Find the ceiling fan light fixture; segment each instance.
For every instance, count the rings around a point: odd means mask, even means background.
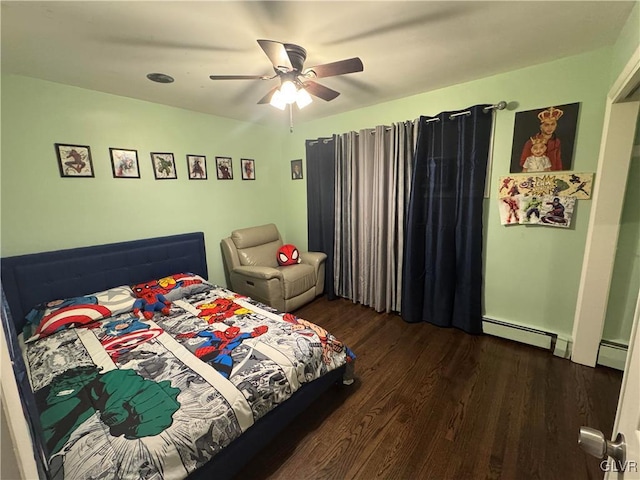
[[[297,92],[296,97],[296,103],[299,109],[302,109],[311,103],[312,103],[312,98],[308,92],[304,88],[300,88]]]
[[[294,103],[297,99],[298,90],[292,81],[288,80],[281,83],[280,92],[283,100],[286,104],[290,104]]]
[[[280,90],[276,90],[272,96],[271,100],[270,101],[270,105],[271,105],[281,110],[284,110],[287,104],[288,103],[284,101],[283,96]]]
[[[306,50],[298,45],[263,39],[258,39],[257,42],[269,59],[274,71],[275,75],[209,75],[210,80],[270,80],[278,78],[281,84],[274,87],[256,103],[263,104],[268,103],[277,108],[283,110],[289,105],[296,103],[299,109],[304,108],[312,102],[312,96],[328,102],[338,97],[340,93],[310,79],[329,77],[364,71],[364,67],[360,58],[356,57],[318,65],[305,69],[304,65],[307,55]]]

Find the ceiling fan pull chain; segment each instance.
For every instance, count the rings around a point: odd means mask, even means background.
[[[292,104],[289,104],[289,108],[290,124],[290,133],[293,133],[293,111]]]

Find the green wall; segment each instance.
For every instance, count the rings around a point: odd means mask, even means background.
[[[306,248],[306,181],[290,181],[289,160],[305,157],[304,140],[453,110],[479,103],[511,102],[511,109],[497,112],[490,198],[486,200],[485,229],[485,316],[550,331],[569,338],[571,334],[591,202],[578,201],[571,230],[530,226],[502,227],[499,222],[495,193],[498,177],[508,173],[515,112],[577,101],[581,103],[573,170],[591,172],[596,170],[613,51],[607,48],[430,92],[310,122],[296,124],[293,134],[270,128],[24,77],[2,76],[1,252],[3,256],[193,231],[205,231],[211,280],[224,284],[218,241],[233,229],[269,222],[277,222],[286,240]],[[55,141],[91,145],[96,179],[60,178],[53,145]],[[140,180],[112,179],[108,147],[137,148],[142,176]],[[179,180],[154,181],[149,151],[167,151],[175,153]],[[185,154],[206,154],[210,173],[208,181],[188,181]],[[216,181],[213,167],[215,155],[234,157],[234,181]],[[257,181],[240,181],[239,157],[255,158]],[[618,332],[626,328],[612,321],[611,331]]]
[[[326,118],[298,126],[294,134],[285,140],[284,155],[291,159],[304,157],[304,140],[384,124],[416,118],[420,115],[434,115],[442,111],[461,109],[478,103],[517,102],[517,110],[504,110],[497,113],[494,143],[491,198],[486,200],[484,304],[487,317],[550,331],[567,338],[571,336],[591,204],[588,199],[577,203],[572,228],[560,229],[537,226],[520,226],[504,227],[500,225],[496,195],[498,177],[509,173],[509,167],[515,112],[548,106],[581,102],[574,159],[574,171],[591,172],[596,171],[608,87],[611,50],[607,48],[589,53],[486,78]],[[300,245],[306,245],[306,224],[298,220],[307,216],[304,185],[295,185],[287,191],[292,213],[286,228],[288,238]]]
[[[282,199],[280,185],[288,173],[288,164],[280,166],[280,141],[271,129],[250,124],[136,100],[19,76],[2,76],[2,102],[1,255],[6,256],[196,231],[205,232],[210,280],[224,284],[219,241],[234,229],[270,222],[281,223]],[[55,142],[90,145],[96,178],[60,178],[54,146]],[[109,147],[137,149],[142,179],[113,179],[109,159]],[[174,152],[178,179],[157,181],[154,177],[150,157],[150,151]],[[207,155],[208,181],[194,181],[187,178],[186,154]],[[215,155],[233,157],[234,181],[215,180]],[[240,157],[255,159],[256,181],[241,181]]]

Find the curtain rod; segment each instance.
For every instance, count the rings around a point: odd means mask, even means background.
[[[413,121],[408,120],[408,121],[399,122],[397,123],[406,125],[411,124],[415,122],[415,120]],[[385,127],[385,131],[389,131],[392,130],[392,127]],[[375,129],[371,129],[370,132],[370,134],[375,134]],[[359,131],[354,134],[359,135]]]
[[[323,143],[327,144],[328,143],[331,141],[333,141],[333,138],[324,138],[326,139],[322,139]],[[312,145],[320,142],[318,141],[320,140],[311,140],[307,142],[309,143],[308,144]]]
[[[325,144],[330,142],[333,141],[333,138],[328,138],[322,140]],[[409,121],[398,122],[406,125],[409,124],[414,123],[414,121],[408,120]],[[319,140],[311,140],[307,142],[311,145],[315,144],[319,142]],[[386,131],[390,131],[393,127],[386,127],[385,129]],[[371,129],[370,134],[375,134],[375,129]],[[355,132],[355,135],[358,136],[360,132]]]
[[[496,104],[486,107],[482,110],[486,113],[490,110],[504,110],[507,106],[507,102],[505,101],[501,101]]]
[[[488,106],[483,109],[484,114],[491,110],[504,110],[507,105],[507,101],[501,101],[496,104]],[[468,110],[460,112],[449,115],[449,119],[453,119],[459,116],[465,115],[469,115],[472,113]],[[437,117],[426,120],[426,123],[434,122],[436,121],[440,121]]]
[[[501,101],[496,104],[491,105],[483,108],[483,112],[486,113],[491,110],[504,110],[507,106],[507,101]],[[456,117],[464,115],[469,115],[472,113],[468,110],[460,112],[449,115],[449,119],[453,119]],[[440,121],[440,119],[436,117],[425,120],[425,123]],[[323,143],[327,143],[333,140],[333,137],[328,139],[323,139]],[[309,141],[309,144],[313,144],[318,143],[318,140]],[[405,121],[400,123],[409,124],[414,122],[411,121]],[[375,130],[373,128],[370,132],[370,134],[375,134]],[[386,128],[387,131],[391,130],[391,126]],[[359,131],[354,134],[359,135]]]

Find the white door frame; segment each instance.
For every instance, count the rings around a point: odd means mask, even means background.
[[[577,363],[594,367],[596,363],[603,330],[619,232],[619,221],[621,216],[625,190],[622,186],[626,185],[640,103],[639,101],[623,101],[640,81],[640,47],[638,47],[608,94],[602,138],[592,197],[592,204],[573,328],[573,344],[571,360]]]

